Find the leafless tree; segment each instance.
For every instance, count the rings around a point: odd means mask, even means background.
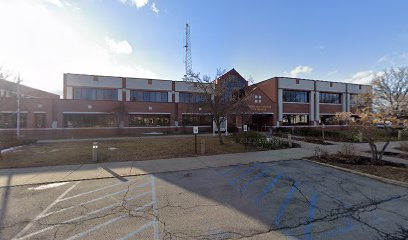
[[[383,74],[376,76],[373,80],[371,84],[373,88],[373,95],[372,100],[374,111],[383,113],[391,117],[397,117],[408,110],[408,67],[403,67],[399,68],[392,68],[383,72]]]
[[[193,83],[199,88],[204,95],[204,97],[201,102],[195,103],[195,106],[201,108],[203,112],[209,113],[213,120],[218,130],[218,135],[220,144],[224,144],[221,133],[221,125],[227,118],[233,114],[239,114],[244,110],[245,104],[242,100],[245,93],[244,89],[238,84],[238,79],[233,76],[224,75],[226,70],[217,69],[216,77],[212,78],[207,75],[201,76],[200,73],[195,73],[191,72],[186,76],[186,81]]]

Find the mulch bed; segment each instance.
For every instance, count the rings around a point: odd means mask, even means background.
[[[314,161],[345,168],[360,172],[374,175],[390,179],[408,183],[408,168],[405,164],[383,161],[378,164],[371,163],[370,158],[362,156],[347,156],[340,154],[334,154],[330,155],[324,155],[317,157],[311,157],[310,159]]]

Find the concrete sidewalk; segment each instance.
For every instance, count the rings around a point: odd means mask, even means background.
[[[269,162],[274,161],[299,159],[313,156],[315,150],[306,148],[292,148],[279,150],[229,154],[206,156],[182,158],[167,159],[140,161],[135,161],[72,165],[26,168],[4,169],[0,169],[0,187],[33,184],[79,180],[115,177],[119,179],[125,176],[130,176],[153,173],[159,173],[186,170],[191,170],[251,163],[254,162]]]

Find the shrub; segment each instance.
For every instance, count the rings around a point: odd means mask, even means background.
[[[247,132],[246,136],[247,144],[251,146],[255,147],[259,149],[264,149],[273,150],[278,149],[287,148],[289,147],[289,143],[285,140],[277,138],[268,138],[265,136],[259,133],[255,132]],[[234,133],[234,138],[237,143],[245,144],[245,134],[244,132],[240,132],[235,134]],[[298,145],[294,144],[292,145],[296,146]]]

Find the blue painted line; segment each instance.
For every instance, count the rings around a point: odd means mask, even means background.
[[[222,176],[224,176],[230,173],[231,172],[232,172],[241,166],[242,165],[237,165],[233,167],[232,168],[225,172],[221,173]]]
[[[234,185],[238,182],[238,180],[245,176],[250,174],[255,171],[256,171],[257,167],[257,165],[256,167],[255,165],[247,169],[240,174],[236,177],[233,180],[229,181],[231,185],[235,186]]]
[[[296,188],[296,182],[294,182],[287,195],[284,200],[284,201],[280,206],[277,214],[275,220],[275,224],[278,225],[279,225],[282,217],[289,203],[293,196],[293,194]]]
[[[280,173],[263,189],[263,190],[261,194],[256,198],[256,204],[259,205],[261,200],[263,200],[261,199],[269,193],[269,192],[279,180],[283,175],[284,174]]]
[[[264,174],[263,170],[264,171],[262,168],[261,172],[256,175],[246,183],[245,183],[241,189],[241,193],[242,192],[250,185],[257,180],[262,176],[264,175]]]
[[[311,198],[311,205],[308,212],[308,220],[311,221],[314,219],[316,204],[317,200],[317,196],[314,192]],[[305,226],[304,231],[304,239],[307,240],[312,240],[312,234],[311,236],[312,228],[312,223],[309,223],[309,224]]]

